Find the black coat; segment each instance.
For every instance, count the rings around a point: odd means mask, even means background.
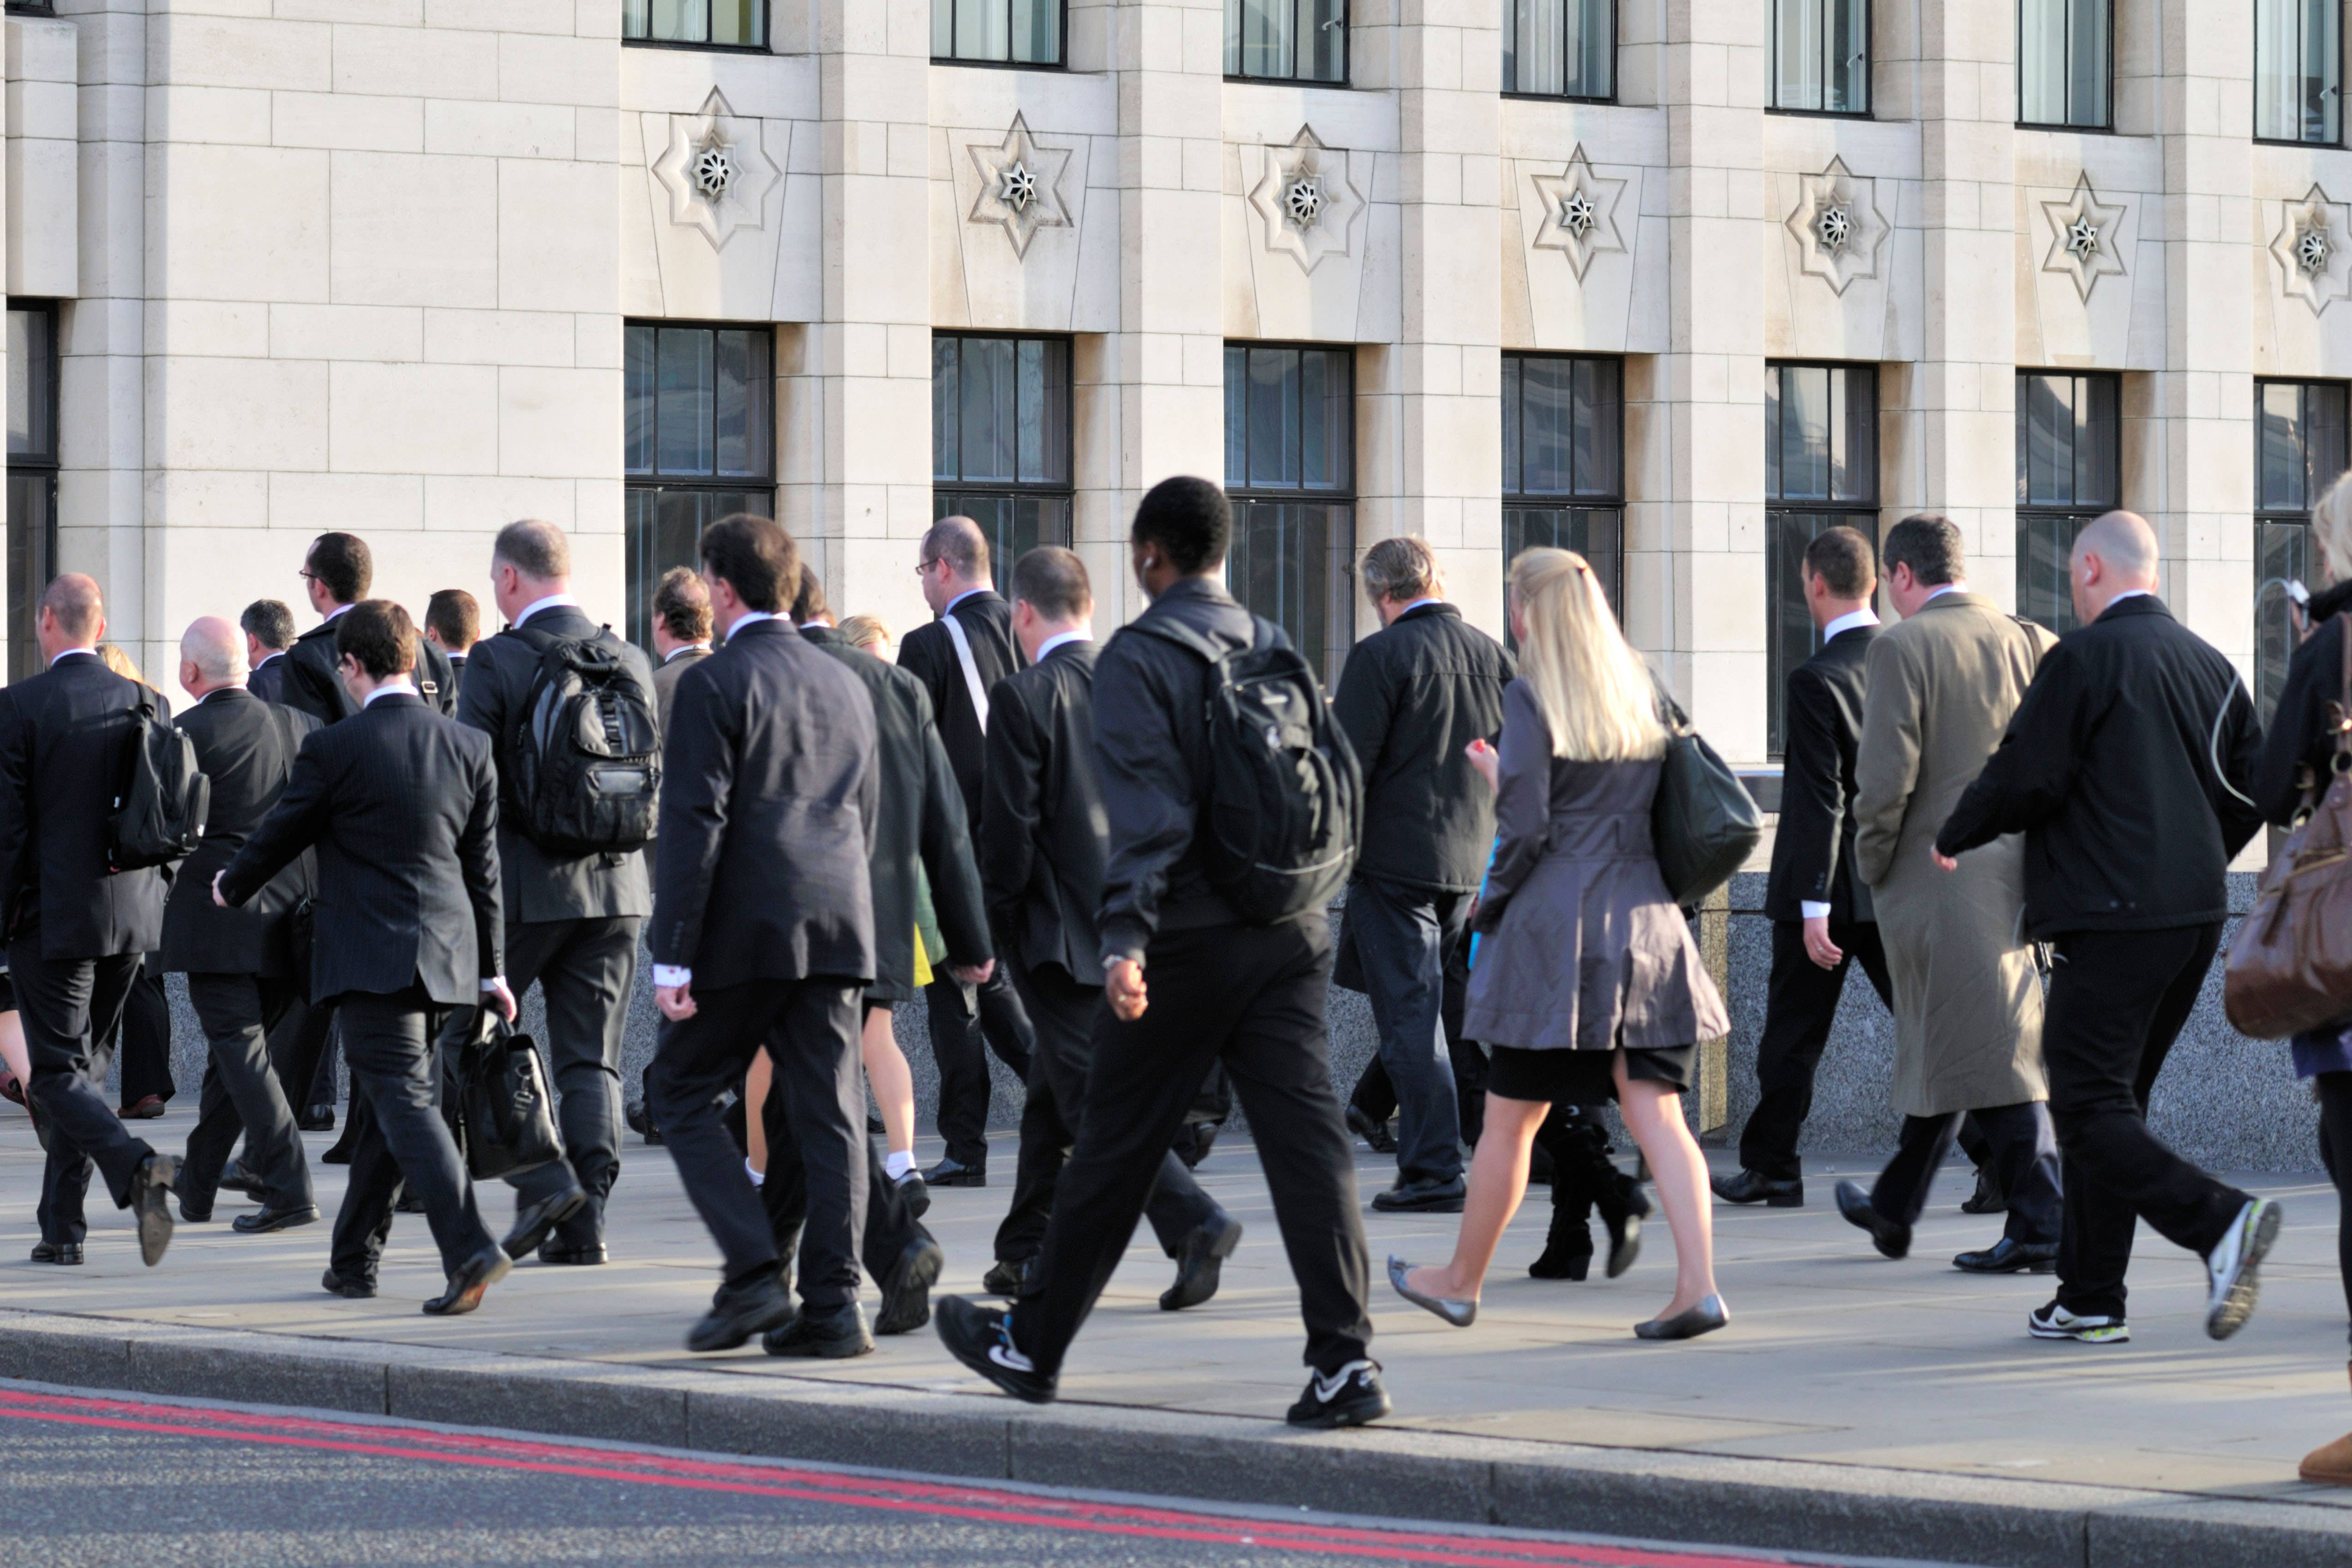
[[[803,637],[836,658],[857,677],[870,699],[876,723],[879,784],[870,869],[875,927],[876,976],[866,994],[871,1000],[897,1002],[914,1000],[914,937],[921,879],[927,871],[939,928],[949,952],[929,955],[933,964],[981,965],[992,956],[993,949],[962,803],[922,684],[910,673],[856,647],[832,627],[803,627]]]
[[[1803,902],[1828,903],[1834,922],[1875,922],[1869,889],[1855,868],[1855,769],[1865,689],[1864,659],[1879,627],[1863,625],[1843,630],[1788,676],[1786,700],[1788,730],[1780,804],[1765,904],[1768,919],[1801,921]]]
[[[1997,751],[1937,833],[1937,848],[1950,857],[2010,833],[2025,832],[2025,917],[2028,933],[2038,940],[2071,931],[2157,930],[2219,922],[2227,916],[2226,865],[2262,824],[2250,794],[2262,735],[2251,699],[2229,661],[2149,595],[2115,602],[2096,621],[2067,635],[2044,657]]]
[[[873,904],[868,863],[875,846],[879,783],[874,709],[862,684],[839,660],[799,637],[786,620],[764,620],[739,626],[722,650],[693,664],[677,684],[665,760],[650,946],[656,965],[688,968],[698,989],[722,988],[761,979],[796,980],[817,976],[864,984],[876,979]]]
[[[197,850],[178,867],[166,906],[162,941],[162,967],[165,972],[289,976],[292,973],[289,915],[298,903],[315,890],[315,856],[304,850],[239,909],[221,909],[213,900],[214,873],[227,868],[285,789],[304,741],[322,727],[309,714],[254,699],[246,689],[229,688],[208,695],[181,716],[177,725],[194,744],[200,767],[210,782],[209,816]]]
[[[1110,830],[1096,766],[1094,682],[1099,650],[1090,640],[1058,647],[1041,662],[1006,678],[992,691],[981,848],[982,874],[994,930],[1027,968],[1058,964],[1081,984],[1099,984],[1101,941],[1097,921]]]
[[[929,696],[944,745],[964,798],[968,822],[981,820],[985,739],[953,641],[946,627],[939,620],[909,631],[901,642],[897,663],[920,679]],[[991,590],[981,590],[961,600],[950,610],[967,635],[982,693],[992,691],[995,684],[1023,666],[1012,632],[1012,610],[1007,601]]]
[[[2315,595],[2308,606],[2313,630],[2292,655],[2277,710],[2272,721],[2256,769],[2252,795],[2265,819],[2277,826],[2287,826],[2303,802],[2298,771],[2307,763],[2312,778],[2324,787],[2332,769],[2336,738],[2331,724],[2330,705],[2346,701],[2343,642],[2348,631],[2345,610],[2352,605],[2352,579]]]
[[[467,654],[446,654],[450,670],[450,689],[454,700],[462,703],[467,668],[470,651]]]
[[[332,619],[299,636],[287,656],[288,665],[276,695],[263,693],[265,699],[298,708],[329,725],[357,711],[341,679]],[[413,675],[419,692],[443,716],[454,716],[456,710],[456,682],[446,656],[420,637],[417,641],[417,664]]]
[[[249,694],[264,701],[275,704],[292,705],[285,691],[290,667],[288,654],[281,652],[267,658],[251,670],[246,689]]]
[[[1416,607],[1356,645],[1347,658],[1331,710],[1355,750],[1365,778],[1362,841],[1356,874],[1377,881],[1416,889],[1468,891],[1479,887],[1496,838],[1494,793],[1476,773],[1465,751],[1473,740],[1493,741],[1500,734],[1504,689],[1517,675],[1511,657],[1497,641],[1466,624],[1453,605],[1440,603]]]
[[[308,737],[279,800],[232,861],[220,879],[223,896],[234,906],[253,897],[307,848],[317,847],[318,866],[311,997],[321,1004],[344,993],[394,994],[420,983],[433,1001],[446,1005],[471,1005],[479,1001],[479,981],[503,973],[503,935],[497,845],[497,776],[487,737],[435,712],[419,698],[402,692],[382,697],[346,721],[324,727]]]
[[[642,852],[569,858],[552,857],[515,826],[519,811],[510,790],[501,796],[499,842],[506,921],[512,923],[553,921],[570,919],[647,916],[652,909],[648,874]],[[540,634],[568,639],[593,639],[604,628],[576,606],[555,605],[531,616],[526,635],[510,628],[473,645],[456,718],[489,736],[501,779],[513,756],[512,737],[540,670],[542,649],[532,641]],[[625,665],[635,673],[649,704],[653,701],[653,669],[642,650],[614,638]]]
[[[115,794],[128,776],[135,712],[144,700],[168,719],[171,706],[157,692],[110,671],[93,654],[64,655],[43,673],[0,689],[0,894],[11,942],[37,933],[46,958],[73,960],[151,952],[160,940],[167,881],[161,869],[109,873],[109,819]]]

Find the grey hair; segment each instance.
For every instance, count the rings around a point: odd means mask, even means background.
[[[493,561],[511,565],[525,577],[542,582],[569,578],[572,567],[568,541],[562,529],[550,522],[525,519],[504,526],[497,536],[493,549]]]
[[[234,681],[245,679],[248,673],[247,647],[239,629],[219,616],[205,616],[188,626],[179,644],[182,660],[193,664],[205,679],[211,681]]]

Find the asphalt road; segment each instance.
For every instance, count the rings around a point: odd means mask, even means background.
[[[1031,1568],[1181,1564],[1193,1568],[1345,1568],[1353,1564],[1433,1563],[1480,1568],[1755,1568],[1790,1560],[1769,1554],[1636,1547],[1431,1526],[1390,1527],[1318,1515],[971,1485],[945,1478],[887,1477],[618,1446],[570,1444],[312,1412],[275,1412],[0,1385],[0,1564],[68,1568],[226,1568],[506,1564],[689,1565],[818,1564]]]

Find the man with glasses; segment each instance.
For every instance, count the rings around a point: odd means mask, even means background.
[[[354,605],[368,597],[373,583],[373,555],[364,541],[350,533],[328,532],[314,538],[299,572],[311,609],[322,617],[321,624],[296,639],[287,657],[289,665],[278,700],[318,718],[322,724],[331,724],[357,710],[341,680],[335,644],[335,622]],[[447,657],[428,642],[418,647],[415,685],[425,701],[444,716],[455,716],[457,683]]]

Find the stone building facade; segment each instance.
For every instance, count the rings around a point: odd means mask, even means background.
[[[2078,518],[2120,501],[2158,522],[2174,607],[2256,676],[2281,577],[2308,573],[2300,513],[2344,461],[2352,316],[2352,154],[2342,146],[2340,0],[58,0],[6,6],[5,194],[11,437],[8,624],[22,658],[26,605],[49,570],[89,570],[107,586],[118,636],[156,664],[188,618],[296,592],[304,542],[331,526],[365,533],[394,596],[480,584],[491,531],[530,514],[574,531],[585,598],[619,620],[720,510],[771,505],[818,559],[835,607],[915,621],[914,540],[943,506],[981,514],[1006,547],[1066,538],[1088,557],[1108,626],[1138,607],[1118,541],[1139,493],[1179,471],[1225,476],[1245,502],[1236,583],[1332,669],[1370,620],[1351,584],[1355,553],[1393,532],[1425,534],[1468,614],[1499,632],[1506,557],[1529,541],[1582,543],[1615,585],[1624,623],[1727,754],[1762,764],[1775,749],[1774,674],[1806,647],[1792,560],[1811,529],[1940,510],[1967,531],[1977,587],[2063,620],[2063,550]]]

